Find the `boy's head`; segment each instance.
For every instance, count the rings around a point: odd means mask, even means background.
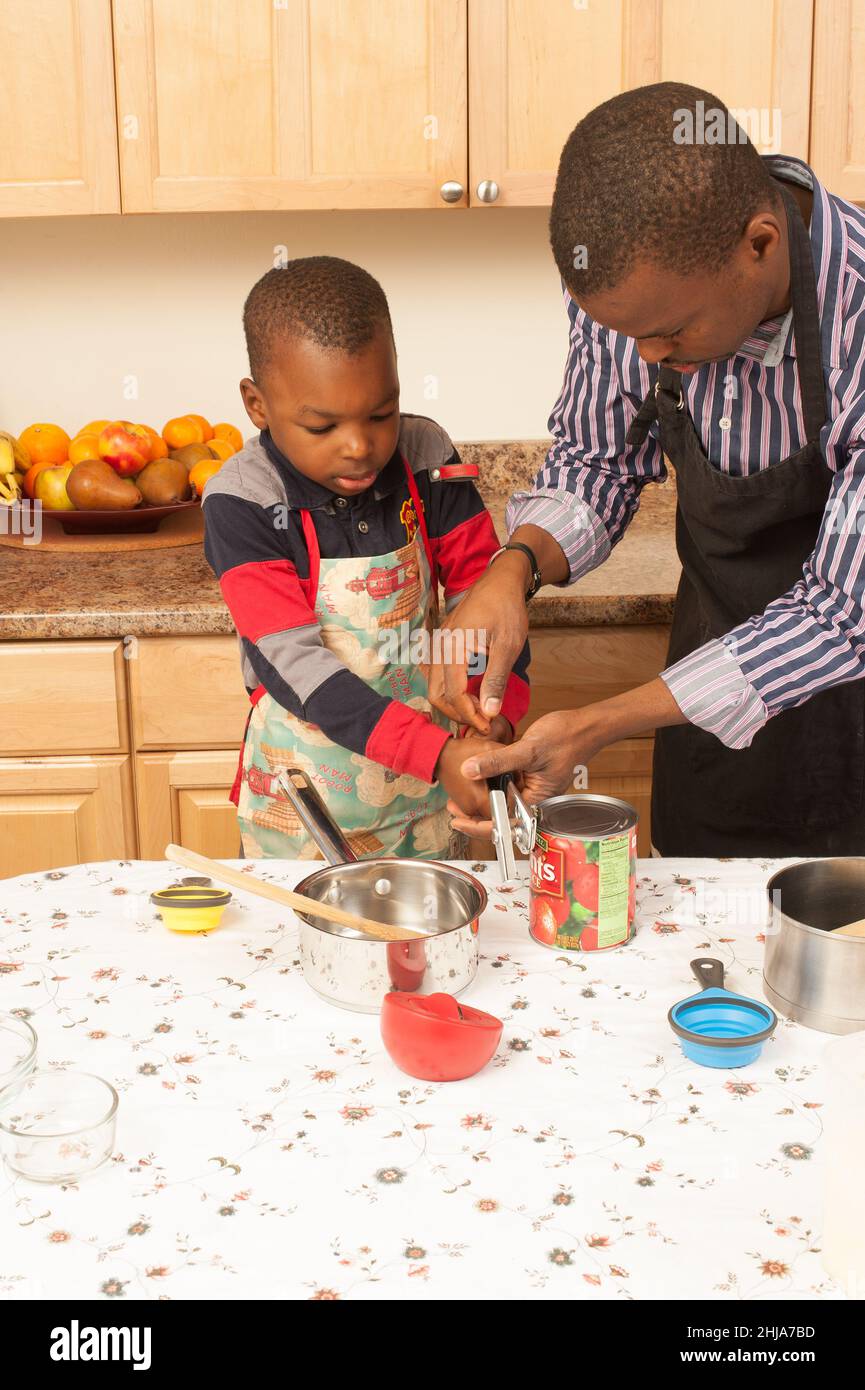
[[[239,384],[248,415],[258,429],[267,428],[278,448],[305,475],[340,495],[353,496],[369,488],[394,453],[399,431],[399,386],[394,342],[386,297],[379,283],[363,269],[338,257],[319,256],[292,260],[284,268],[270,270],[253,287],[244,305],[244,324],[251,375]]]

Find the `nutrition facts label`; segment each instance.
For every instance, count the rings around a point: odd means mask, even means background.
[[[599,841],[598,947],[602,949],[625,941],[628,934],[628,903],[630,858],[629,835]]]

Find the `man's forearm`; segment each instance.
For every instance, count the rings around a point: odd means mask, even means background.
[[[551,534],[540,527],[530,524],[519,526],[509,538],[511,542],[519,542],[528,546],[535,555],[544,583],[561,583],[569,579],[570,569],[568,561],[559,543]],[[526,589],[531,579],[531,574],[528,559],[520,552],[507,552],[520,557],[525,568],[526,580]]]
[[[650,682],[611,698],[574,711],[575,716],[585,720],[586,732],[601,747],[624,738],[646,733],[656,728],[689,722],[679,707],[666,684],[659,676]]]

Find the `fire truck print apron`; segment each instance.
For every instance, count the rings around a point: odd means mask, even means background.
[[[376,762],[335,744],[316,726],[293,716],[265,692],[251,710],[243,746],[237,818],[246,858],[322,858],[287,800],[276,793],[275,777],[283,768],[298,766],[307,772],[358,857],[389,855],[408,858],[449,857],[459,846],[450,828],[445,789],[393,771]],[[321,559],[310,512],[301,513],[312,577],[319,573],[314,605],[324,645],[375,691],[430,715],[435,723],[454,732],[456,727],[430,705],[417,656],[420,630],[433,631],[439,610],[431,554],[422,509],[412,471],[404,464],[413,508],[408,508],[407,544],[392,552],[370,557]]]

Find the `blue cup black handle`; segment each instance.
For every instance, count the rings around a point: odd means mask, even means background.
[[[691,968],[694,975],[699,982],[702,989],[713,988],[724,989],[724,980],[725,972],[723,963],[716,958],[700,957],[691,961]]]

